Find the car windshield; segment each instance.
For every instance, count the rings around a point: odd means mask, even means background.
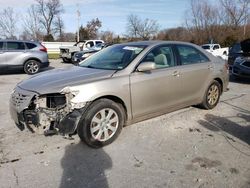
[[[240,43],[237,43],[233,45],[230,49],[231,52],[235,52],[236,53],[241,51],[241,47]]]
[[[205,49],[210,49],[210,46],[208,45],[203,45],[202,48]]]
[[[82,67],[94,68],[98,69],[119,70],[123,69],[133,61],[147,46],[143,45],[115,45],[102,50],[98,53],[92,56],[81,62],[80,62],[79,66]]]

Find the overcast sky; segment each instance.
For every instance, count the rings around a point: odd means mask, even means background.
[[[63,15],[63,19],[65,24],[65,32],[75,32],[77,27],[77,20],[76,11],[78,7],[81,13],[81,17],[80,24],[85,25],[87,21],[98,17],[102,22],[102,26],[101,30],[109,30],[113,31],[117,34],[124,34],[126,30],[126,19],[129,14],[135,14],[143,18],[147,18],[156,20],[160,25],[162,29],[173,27],[180,26],[184,23],[184,14],[189,6],[189,0],[61,0],[65,11]],[[25,14],[26,10],[30,5],[35,3],[35,0],[0,0],[0,10],[7,7],[11,7],[21,15]],[[20,18],[22,16],[17,16]]]

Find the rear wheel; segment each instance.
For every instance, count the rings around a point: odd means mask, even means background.
[[[71,63],[71,59],[70,59],[63,57],[62,59],[64,63]]]
[[[30,74],[28,75],[32,75],[38,73],[40,69],[40,63],[36,60],[28,60],[24,65],[24,69],[25,73]]]
[[[221,86],[219,82],[215,80],[209,85],[209,86],[206,92],[202,103],[201,106],[206,109],[213,109],[218,103],[220,98],[221,92]]]
[[[80,138],[88,145],[92,147],[97,148],[107,145],[113,142],[117,138],[121,131],[124,124],[125,117],[125,113],[123,108],[118,104],[111,100],[107,99],[99,99],[91,104],[88,108],[80,121],[78,125],[77,131]]]

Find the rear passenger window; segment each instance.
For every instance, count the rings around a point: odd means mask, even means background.
[[[194,64],[199,63],[208,62],[209,60],[205,55],[198,50],[190,46],[182,45],[177,45],[177,47],[181,61],[182,66],[183,65]]]
[[[31,49],[36,48],[36,45],[32,43],[25,43],[28,49]]]
[[[0,50],[4,49],[3,48],[3,42],[0,42]]]
[[[7,42],[7,49],[10,50],[24,50],[25,48],[24,43],[22,42]]]

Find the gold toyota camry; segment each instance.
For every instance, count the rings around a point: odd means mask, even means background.
[[[192,105],[199,105],[206,109],[211,109],[215,107],[219,101],[221,94],[227,89],[228,83],[228,68],[225,61],[208,53],[198,46],[193,44],[173,41],[146,41],[142,42],[136,42],[113,45],[80,62],[79,66],[73,66],[69,68],[53,70],[39,74],[19,83],[13,91],[10,100],[10,112],[13,119],[19,129],[23,130],[27,128],[33,132],[47,135],[57,133],[65,135],[78,134],[83,141],[90,146],[96,148],[109,144],[115,140],[121,131],[123,126],[150,118],[169,112]]]

